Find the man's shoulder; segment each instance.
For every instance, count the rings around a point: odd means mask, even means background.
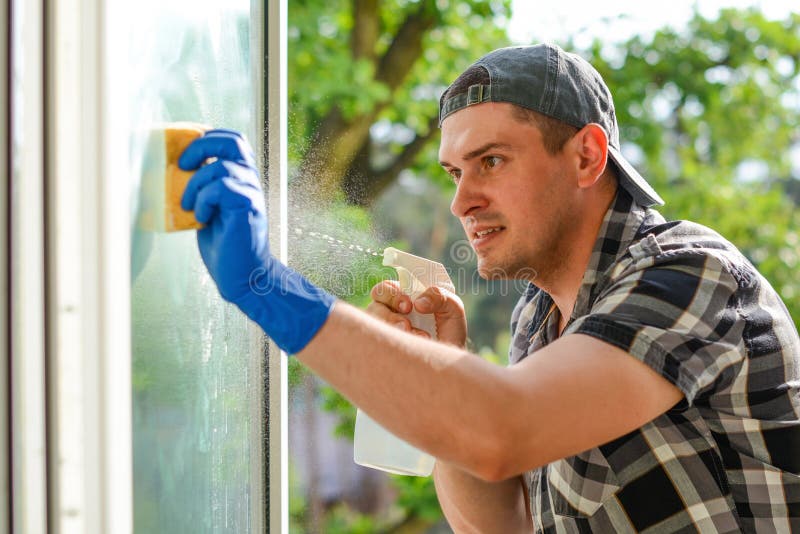
[[[711,251],[717,251],[734,252],[742,255],[733,244],[716,231],[704,225],[688,220],[659,221],[649,218],[644,220],[637,233],[634,244],[652,235],[663,251],[677,250],[696,249]]]
[[[624,270],[671,267],[684,269],[688,272],[707,270],[713,267],[732,277],[739,286],[749,286],[758,276],[758,270],[743,253],[731,242],[713,229],[693,221],[683,220],[665,221],[661,219],[646,218],[620,261],[624,266]],[[620,274],[623,266],[619,265],[616,270]]]

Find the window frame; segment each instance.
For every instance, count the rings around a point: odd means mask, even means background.
[[[266,184],[268,207],[270,215],[270,246],[282,262],[288,263],[288,122],[287,118],[288,100],[287,82],[288,78],[287,57],[288,0],[266,0],[265,58],[264,101],[259,103],[258,109],[266,112],[266,135],[263,141],[266,156],[262,174]],[[269,522],[266,532],[289,533],[288,456],[288,356],[269,340],[267,371],[268,405],[267,409],[268,483]]]

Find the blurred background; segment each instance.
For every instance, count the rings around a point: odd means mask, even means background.
[[[550,41],[585,57],[603,74],[614,95],[624,153],[667,201],[661,212],[669,219],[693,219],[718,231],[740,248],[782,295],[796,322],[800,317],[800,238],[796,206],[800,200],[800,16],[789,1],[673,1],[667,10],[634,0],[598,2],[570,0],[546,4],[517,0],[289,0],[290,263],[318,283],[353,303],[366,306],[369,288],[379,279],[393,276],[372,253],[390,245],[445,263],[468,310],[470,348],[491,362],[506,365],[510,310],[524,286],[516,282],[485,283],[476,276],[474,260],[456,219],[448,212],[453,186],[438,164],[437,104],[439,95],[461,71],[483,54],[502,46]],[[355,407],[290,359],[290,529],[296,533],[415,533],[448,532],[430,479],[390,475],[355,465],[351,459]]]

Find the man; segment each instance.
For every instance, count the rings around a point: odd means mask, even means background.
[[[583,60],[552,45],[500,49],[478,60],[447,91],[441,101],[441,164],[457,183],[452,207],[477,255],[482,276],[528,277],[531,285],[512,314],[511,366],[501,369],[465,351],[466,329],[463,307],[456,296],[435,287],[413,303],[389,281],[376,286],[368,314],[336,300],[272,258],[267,247],[263,200],[249,147],[233,132],[213,131],[191,145],[180,160],[183,168],[195,169],[211,156],[219,159],[197,171],[182,200],[207,227],[197,233],[201,253],[224,298],[235,303],[284,348],[392,432],[437,458],[434,476],[442,509],[456,532],[789,532],[800,524],[800,340],[790,316],[773,289],[729,242],[710,230],[690,222],[667,222],[649,207],[662,200],[622,156],[611,95],[598,73]],[[435,313],[439,343],[414,334],[404,316],[413,306],[422,313]]]

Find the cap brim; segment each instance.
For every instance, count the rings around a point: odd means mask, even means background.
[[[620,151],[614,147],[609,145],[608,150],[609,156],[618,169],[618,178],[621,186],[625,188],[632,196],[636,203],[645,207],[649,207],[655,205],[664,205],[664,201],[660,196],[640,174],[634,168],[622,155]]]

